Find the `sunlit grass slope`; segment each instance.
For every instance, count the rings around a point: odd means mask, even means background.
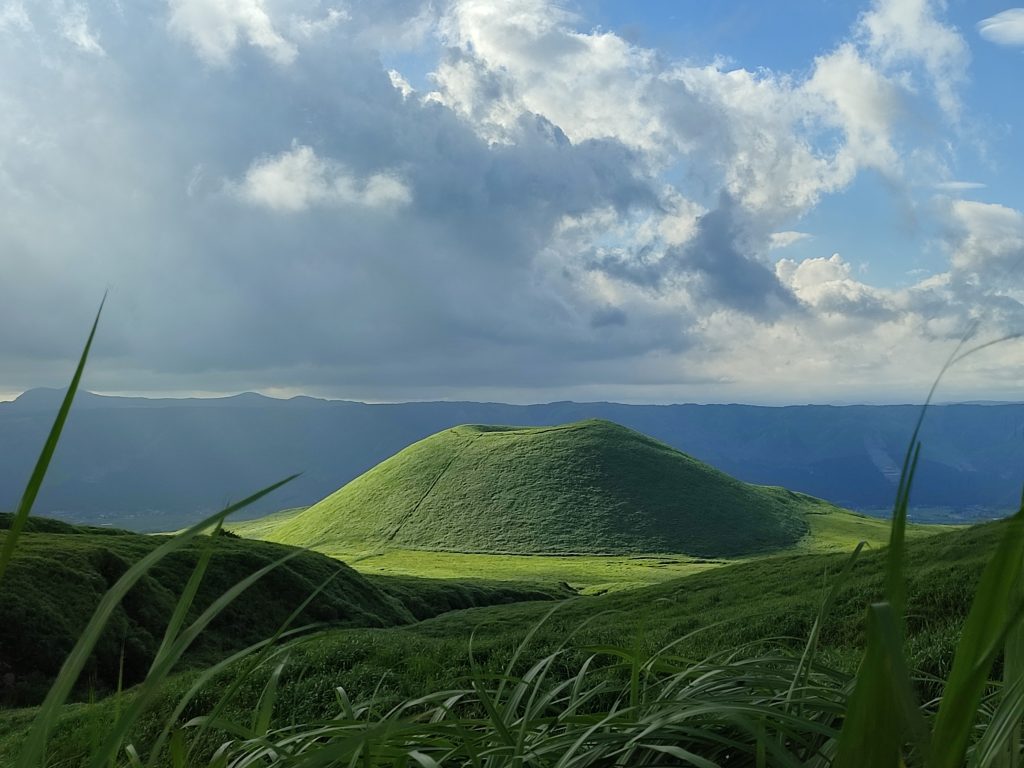
[[[570,638],[576,662],[586,657],[595,646],[619,645],[647,655],[675,640],[674,657],[694,660],[742,647],[748,655],[761,645],[802,648],[826,592],[849,555],[837,554],[766,557],[624,593],[580,598],[561,607],[534,633],[520,671]],[[410,626],[386,629],[341,629],[317,635],[293,650],[281,682],[277,709],[281,722],[308,722],[335,715],[335,687],[341,685],[357,701],[376,692],[387,699],[417,696],[463,683],[471,670],[469,645],[478,668],[488,675],[502,670],[528,631],[551,609],[550,604],[527,603],[451,613]],[[934,677],[947,675],[978,577],[1003,531],[1000,522],[912,541],[908,551],[908,648],[911,666],[925,672],[925,696],[936,694]],[[827,662],[853,673],[864,645],[864,604],[879,599],[884,589],[885,549],[869,547],[844,581],[821,632],[821,647]],[[73,765],[88,747],[91,732],[107,723],[115,704],[109,701],[92,707],[68,707],[52,755]],[[0,717],[0,759],[15,755],[29,715],[14,710]],[[239,719],[256,706],[271,668],[248,679],[236,707]],[[170,683],[152,721],[158,723],[193,678],[183,675]],[[144,723],[136,734],[139,743],[147,743],[149,725]],[[558,674],[571,674],[575,663],[567,659]]]
[[[553,428],[462,426],[438,433],[403,450],[317,504],[297,514],[280,516],[278,524],[255,523],[264,538],[284,543],[350,552],[388,547],[398,549],[521,554],[592,554],[673,553],[704,557],[735,556],[776,551],[797,544],[808,532],[807,514],[823,510],[822,502],[781,489],[746,484],[647,436],[606,421],[591,420]]]
[[[565,583],[582,594],[597,594],[655,584],[727,565],[737,559],[705,558],[674,554],[576,555],[520,555],[429,551],[383,547],[373,550],[327,544],[315,549],[348,563],[362,574],[421,577],[438,580],[480,579],[553,585]],[[772,554],[850,552],[861,540],[874,547],[886,545],[889,537],[889,521],[843,510],[807,496],[808,533],[793,546]],[[301,509],[284,511],[256,520],[231,524],[231,529],[246,537],[259,538],[269,535],[284,521],[301,513]],[[949,530],[950,526],[928,525],[908,525],[907,537],[915,538]]]

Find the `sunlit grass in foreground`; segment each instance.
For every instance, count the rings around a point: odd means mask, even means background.
[[[290,619],[276,634],[197,675],[145,753],[130,742],[130,733],[155,701],[185,650],[227,604],[286,558],[244,578],[189,622],[191,605],[210,558],[201,558],[175,609],[144,683],[114,700],[111,720],[96,736],[86,765],[259,766],[559,766],[716,765],[961,766],[1018,766],[1024,699],[1024,634],[1021,630],[1024,509],[1003,525],[1001,539],[982,576],[940,699],[919,703],[905,659],[906,511],[919,449],[916,431],[905,464],[891,526],[884,599],[867,607],[867,648],[855,676],[828,668],[818,656],[819,630],[858,553],[834,579],[801,654],[744,646],[697,660],[674,654],[674,643],[653,654],[622,647],[592,647],[582,664],[568,663],[573,637],[542,658],[528,661],[535,625],[509,661],[503,675],[493,675],[474,665],[472,674],[447,689],[396,704],[377,697],[355,703],[338,687],[335,718],[280,726],[274,713],[289,649]],[[284,480],[170,538],[132,566],[106,594],[35,717],[17,762],[26,768],[46,765],[47,747],[62,708],[114,607],[151,566],[207,530],[217,530],[227,515],[277,488]],[[66,419],[93,337],[92,332],[69,390],[0,553],[0,579],[14,551]],[[270,672],[258,702],[244,718],[229,717],[230,703],[258,668]],[[182,714],[202,698],[207,683],[230,670],[232,680],[215,700],[203,699],[203,713],[182,723]],[[989,681],[993,662],[1002,655],[1003,681]]]

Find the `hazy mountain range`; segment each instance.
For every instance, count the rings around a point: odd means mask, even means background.
[[[156,399],[111,397],[82,393],[77,400],[35,511],[76,521],[117,524],[145,531],[175,527],[296,471],[304,474],[251,512],[311,504],[409,444],[447,427],[467,423],[542,426],[600,417],[637,429],[747,482],[786,486],[858,510],[881,511],[890,505],[918,405],[853,406],[643,405],[562,402],[527,406],[466,402],[371,404],[300,397],[282,401],[252,393],[218,399]],[[926,420],[921,461],[912,501],[917,519],[973,519],[1001,514],[1019,503],[1024,466],[1024,404],[952,404],[933,407]],[[36,389],[0,406],[0,509],[13,509],[59,403],[60,391]]]

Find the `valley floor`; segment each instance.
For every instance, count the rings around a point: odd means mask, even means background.
[[[341,561],[366,574],[442,579],[529,582],[544,584],[565,583],[580,594],[593,595],[656,584],[723,566],[761,558],[700,558],[683,555],[656,553],[628,555],[528,555],[445,552],[405,549],[370,550],[348,549],[326,546],[313,548]],[[874,549],[888,543],[889,521],[876,517],[847,512],[838,512],[828,505],[822,505],[822,513],[807,514],[809,533],[793,547],[780,551],[776,555],[807,553],[851,552],[861,540]],[[288,510],[266,518],[234,524],[229,528],[248,538],[261,538],[274,530],[277,522],[302,510]],[[952,529],[942,525],[912,525],[906,530],[909,537],[926,536]]]

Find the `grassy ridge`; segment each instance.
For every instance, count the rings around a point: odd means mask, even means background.
[[[36,519],[32,525],[51,531],[23,533],[0,591],[0,703],[35,703],[46,690],[106,590],[130,565],[158,546],[162,537],[62,530]],[[345,565],[311,552],[298,556],[257,583],[223,613],[191,649],[190,659],[201,664],[268,636],[320,583],[334,576],[327,588],[307,609],[299,622],[356,626],[387,626],[411,622],[412,616],[401,603]],[[156,566],[131,592],[115,614],[80,681],[79,692],[112,690],[121,674],[129,685],[143,677],[160,641],[163,629],[203,547],[214,545],[213,564],[201,588],[192,615],[196,615],[229,585],[280,557],[285,550],[277,545],[218,536],[212,543],[207,536]]]
[[[40,700],[103,594],[130,565],[158,546],[163,537],[144,536],[109,529],[74,526],[43,518],[30,518],[0,589],[0,705],[26,705]],[[298,619],[296,626],[312,623],[354,627],[380,627],[400,625],[450,610],[527,599],[549,599],[569,594],[568,590],[511,584],[413,581],[383,577],[368,578],[332,559],[313,552],[301,554],[269,574],[232,603],[190,650],[187,662],[200,666],[270,635],[293,610],[326,579],[333,579]],[[276,544],[218,536],[211,542],[208,536],[161,562],[128,594],[94,652],[77,692],[100,694],[115,688],[120,675],[129,686],[145,675],[175,603],[201,552],[210,543],[214,548],[213,560],[192,611],[194,617],[228,586],[280,557],[288,549]],[[0,543],[4,536],[9,516],[0,516]]]
[[[465,426],[447,430],[408,447],[307,510],[237,528],[282,543],[355,552],[390,547],[415,550],[517,554],[570,554],[680,553],[702,557],[738,556],[775,551],[795,545],[808,531],[806,516],[824,503],[783,489],[746,484],[651,438],[610,422],[591,420],[553,428],[525,428]]]
[[[579,631],[572,643],[577,662],[595,645],[617,645],[648,653],[689,634],[673,651],[681,657],[695,659],[743,645],[800,647],[806,638],[824,593],[846,558],[845,554],[782,556],[737,564],[634,591],[570,600],[547,621],[531,641],[529,659],[536,659],[558,646],[572,632]],[[550,608],[549,604],[525,603],[451,613],[404,628],[336,630],[320,634],[295,647],[281,682],[277,709],[288,721],[308,722],[335,712],[335,686],[342,685],[356,701],[376,690],[393,697],[414,696],[455,685],[469,673],[468,637],[474,632],[473,655],[484,671],[499,672],[527,632]],[[1004,524],[996,523],[912,541],[909,549],[908,632],[911,664],[929,676],[944,676],[950,668],[953,651],[982,568],[995,547]],[[883,590],[885,550],[873,549],[860,558],[840,592],[821,634],[825,660],[850,672],[855,668],[864,642],[864,604],[878,599]],[[90,729],[101,728],[113,704],[67,709],[54,754],[72,760],[83,748]],[[13,711],[0,727],[0,757],[13,754],[25,716]],[[246,682],[238,711],[254,707],[266,678],[265,673]],[[172,682],[152,722],[158,722],[191,679],[186,675]],[[566,675],[574,668],[571,658],[558,668]],[[936,693],[935,685],[924,680],[925,693]],[[145,742],[146,725],[137,734]]]

